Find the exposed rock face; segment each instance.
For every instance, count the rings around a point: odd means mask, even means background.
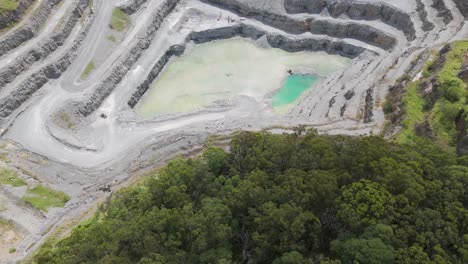
[[[33,31],[30,27],[26,27],[18,30],[13,33],[12,34],[9,38],[3,41],[0,41],[0,56],[19,46],[22,43],[34,37],[35,33]]]
[[[250,38],[256,40],[265,35],[265,32],[262,31],[250,26],[244,25],[237,25],[233,26],[225,27],[196,32],[192,32],[188,37],[187,41],[193,41],[198,44],[203,43],[209,42],[218,39],[227,39],[232,38],[238,36],[245,38]]]
[[[463,80],[464,80],[465,83],[468,83],[468,65],[465,65],[462,69],[460,73],[459,74],[459,78]]]
[[[428,31],[432,30],[435,26],[427,19],[427,13],[422,2],[422,0],[416,0],[418,13],[420,18],[423,23],[423,25],[422,29],[427,32]]]
[[[344,104],[340,109],[340,117],[343,117],[345,113],[347,108],[347,104]]]
[[[456,130],[458,131],[457,140],[458,141],[459,141],[468,134],[466,129],[467,127],[466,120],[467,114],[466,114],[464,109],[461,109],[458,114],[455,120]]]
[[[468,19],[468,0],[452,0],[456,3],[457,7],[460,11],[464,17]]]
[[[134,0],[127,3],[120,7],[120,9],[124,12],[129,15],[131,15],[137,12],[141,7],[141,6],[147,2],[147,0]]]
[[[404,82],[399,82],[389,88],[389,93],[386,99],[386,107],[384,110],[386,114],[392,123],[392,124],[396,124],[401,123],[404,113],[403,107],[402,104],[402,99],[405,93],[406,89],[406,83]]]
[[[458,76],[459,76],[460,79],[464,80],[464,82],[468,84],[468,52],[464,54],[464,59],[462,65],[461,70]]]
[[[459,142],[457,146],[457,154],[461,156],[464,155],[468,155],[468,136],[464,136]]]
[[[157,13],[148,27],[145,33],[134,46],[129,49],[129,51],[117,66],[115,66],[111,72],[103,82],[98,87],[86,102],[78,105],[78,112],[85,117],[93,113],[110,94],[114,89],[122,80],[131,67],[136,63],[146,49],[148,49],[157,32],[164,20],[172,11],[181,0],[167,0],[162,5],[161,10]]]
[[[364,110],[364,119],[363,117],[364,123],[368,123],[372,122],[372,118],[374,115],[373,111],[374,105],[374,97],[373,99],[374,88],[372,87],[366,91],[365,103]]]
[[[447,24],[453,21],[453,16],[452,14],[445,4],[444,0],[433,0],[433,5],[431,6],[437,10],[437,15],[438,17],[442,17],[445,24]]]
[[[185,50],[185,46],[179,45],[174,45],[165,53],[152,69],[147,78],[142,84],[137,87],[137,89],[128,102],[128,105],[133,108],[150,87],[152,83],[157,77],[161,71],[173,56],[179,56],[183,54]]]
[[[20,1],[17,8],[13,11],[7,12],[3,14],[0,15],[0,30],[5,28],[12,24],[17,22],[20,21],[23,16],[27,10],[32,4],[35,0],[24,0]]]
[[[431,106],[435,103],[438,98],[437,91],[439,84],[436,78],[435,77],[431,77],[422,81],[419,86],[419,91],[421,95],[425,98],[427,103]]]
[[[43,42],[38,44],[38,48],[32,50],[27,53],[22,55],[16,59],[5,69],[0,72],[0,89],[15,79],[21,73],[29,68],[33,63],[46,57],[56,50],[58,47],[62,46],[68,37],[85,10],[90,5],[90,0],[79,0],[67,22],[60,27],[59,31],[51,35],[49,39]]]
[[[325,51],[331,54],[338,54],[347,57],[354,58],[366,50],[361,47],[354,46],[345,42],[337,42],[329,41],[322,39],[318,40],[314,39],[292,40],[280,35],[268,35],[267,37],[271,47],[280,48],[287,51],[292,52],[303,51],[301,50],[310,51]]]
[[[434,134],[432,129],[428,121],[426,120],[423,122],[415,126],[415,134],[421,137],[426,137],[424,138],[432,139],[434,138]]]
[[[329,104],[329,108],[332,108],[333,106],[336,102],[336,96],[334,96],[330,99]]]
[[[16,89],[8,96],[1,99],[0,102],[0,118],[4,118],[9,116],[17,109],[37,91],[41,88],[51,79],[57,79],[71,64],[77,56],[77,52],[89,29],[92,24],[88,24],[86,28],[81,31],[79,36],[74,41],[72,47],[67,50],[58,60],[43,67],[31,75],[18,85]]]
[[[391,37],[371,26],[352,22],[340,23],[335,21],[310,18],[303,20],[296,20],[288,16],[280,14],[264,9],[258,9],[244,2],[233,0],[228,1],[224,0],[206,0],[206,1],[229,9],[241,15],[248,16],[271,26],[282,30],[291,34],[300,34],[310,32],[314,34],[325,35],[337,38],[353,38],[383,49],[388,50],[392,49],[396,43],[395,38]]]
[[[415,31],[414,26],[409,15],[402,11],[392,6],[388,5],[383,2],[379,3],[371,3],[343,0],[321,0],[317,1],[297,0],[285,0],[285,9],[290,13],[299,13],[306,12],[315,14],[327,9],[328,13],[333,17],[344,15],[352,19],[375,20],[379,20],[404,32],[408,40],[415,40]]]
[[[346,100],[348,100],[352,99],[352,98],[355,94],[355,92],[350,90],[349,91],[348,90],[344,96]]]
[[[266,36],[269,45],[274,48],[279,48],[289,52],[304,51],[302,50],[311,51],[325,51],[331,54],[337,54],[351,58],[354,58],[366,50],[364,48],[355,46],[344,42],[336,41],[332,41],[325,39],[306,39],[292,40],[280,35],[277,35],[265,32],[248,25],[241,24],[235,26],[219,28],[205,31],[191,33],[189,37],[188,41],[193,41],[196,43],[204,43],[219,39],[226,39],[238,36],[246,38],[250,38],[256,40],[261,37]]]
[[[34,11],[34,15],[28,23],[14,32],[6,39],[0,42],[0,57],[4,54],[21,45],[21,44],[34,37],[43,25],[44,25],[55,6],[63,0],[47,0],[42,3],[37,10]]]
[[[285,9],[290,13],[306,13],[317,14],[322,12],[327,6],[327,0],[319,0],[315,1],[305,0],[286,0],[284,1]]]
[[[446,61],[446,57],[447,55],[451,50],[452,49],[450,44],[447,44],[440,50],[438,59],[431,65],[430,70],[430,71],[435,72],[442,68]]]

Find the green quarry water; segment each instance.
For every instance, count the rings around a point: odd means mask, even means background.
[[[319,79],[309,75],[295,75],[289,76],[288,69],[297,72],[313,72],[320,76],[325,76],[335,71],[340,70],[349,65],[350,59],[335,55],[331,55],[323,53],[303,52],[290,53],[280,49],[271,49],[262,48],[247,40],[235,38],[235,39],[222,40],[196,45],[184,55],[168,64],[165,69],[154,83],[152,87],[142,99],[136,110],[143,118],[147,118],[163,114],[193,112],[212,105],[219,101],[230,100],[238,96],[246,96],[263,103],[268,95],[279,89],[274,95],[273,102],[275,109],[284,109],[292,105],[304,91],[312,87]]]
[[[292,75],[286,80],[284,84],[278,92],[274,94],[272,101],[274,107],[279,107],[285,105],[290,104],[294,102],[299,98],[302,93],[315,85],[319,81],[318,77],[311,75],[302,75],[296,74],[298,75]]]

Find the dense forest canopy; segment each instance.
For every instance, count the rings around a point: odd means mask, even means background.
[[[187,160],[177,159],[140,185],[120,191],[95,217],[75,229],[69,237],[55,244],[46,244],[34,258],[37,263],[271,263],[278,264],[315,263],[468,263],[468,194],[468,159],[447,151],[428,141],[418,141],[412,145],[401,145],[389,142],[379,137],[320,136],[314,131],[302,132],[298,129],[295,134],[283,135],[244,132],[234,137],[229,152],[216,148],[208,148],[201,157]]]

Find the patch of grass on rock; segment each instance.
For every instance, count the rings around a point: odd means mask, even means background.
[[[0,170],[0,184],[10,185],[14,187],[17,187],[26,185],[26,182],[17,176],[17,175],[14,171],[7,169],[4,169]]]
[[[85,78],[86,77],[95,69],[95,65],[93,61],[90,61],[86,67],[85,68],[82,74],[81,73],[81,78]]]
[[[19,5],[18,1],[14,0],[0,0],[0,15],[1,15],[9,11],[11,11],[15,10],[18,6]]]
[[[419,82],[414,82],[409,85],[407,91],[403,98],[403,104],[407,115],[403,123],[403,129],[397,138],[397,141],[402,144],[412,142],[415,135],[414,132],[414,127],[418,124],[424,121],[424,108],[425,102],[423,98],[418,94],[418,88]]]
[[[60,119],[64,122],[68,129],[70,129],[74,127],[74,125],[69,116],[67,113],[61,113],[59,117],[60,117]]]
[[[0,161],[2,161],[6,163],[10,163],[11,162],[8,158],[8,154],[6,153],[0,153]]]
[[[8,221],[2,218],[0,218],[0,228],[11,228],[12,226],[12,224]]]
[[[35,208],[42,211],[47,212],[48,208],[55,207],[62,207],[70,200],[70,196],[69,196],[63,192],[50,189],[43,186],[39,185],[34,188],[27,191],[27,195],[22,198],[25,202],[31,204]]]
[[[111,28],[117,31],[122,31],[126,28],[130,21],[130,19],[128,15],[124,13],[121,9],[117,8],[116,7],[113,11],[111,21],[111,25],[110,23]]]
[[[113,35],[111,35],[107,37],[108,40],[112,42],[116,42],[117,40],[115,36]]]

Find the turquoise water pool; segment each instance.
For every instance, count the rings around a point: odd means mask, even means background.
[[[273,96],[272,102],[274,107],[278,107],[290,104],[297,100],[301,95],[305,91],[309,89],[319,81],[318,77],[311,75],[302,75],[296,74],[288,77],[282,87]]]

